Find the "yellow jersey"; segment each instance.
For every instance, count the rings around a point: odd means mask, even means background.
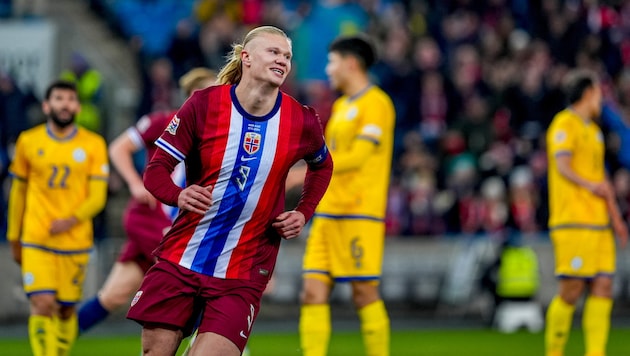
[[[24,198],[24,210],[21,221],[9,221],[9,224],[16,224],[17,229],[13,228],[20,236],[22,244],[37,246],[54,250],[73,251],[88,249],[93,246],[93,228],[91,219],[82,220],[67,232],[52,235],[48,232],[54,219],[67,218],[81,214],[78,209],[88,196],[90,180],[108,180],[109,171],[106,144],[101,136],[79,127],[68,137],[58,138],[51,132],[45,123],[23,132],[18,138],[15,149],[15,156],[8,170],[13,177],[26,183],[26,194]]]
[[[325,130],[325,138],[334,162],[333,174],[329,186],[316,211],[316,215],[346,218],[384,219],[387,201],[387,195],[391,169],[395,115],[394,107],[388,95],[376,86],[372,85],[353,97],[342,96],[333,103],[332,113]]]
[[[603,229],[609,226],[609,216],[605,200],[595,195],[585,188],[577,185],[570,181],[560,174],[555,161],[557,156],[570,155],[571,159],[571,169],[578,175],[584,179],[595,182],[602,182],[606,177],[604,162],[605,146],[602,132],[596,123],[585,120],[569,109],[565,109],[555,116],[546,134],[548,162],[549,205],[550,211],[549,225],[550,229],[569,228]]]

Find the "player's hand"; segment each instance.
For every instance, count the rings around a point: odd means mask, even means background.
[[[612,223],[613,230],[616,236],[619,243],[620,248],[624,248],[627,244],[629,232],[628,231],[627,225],[625,223],[622,219],[614,219],[613,218]]]
[[[612,188],[609,182],[608,181],[604,181],[602,182],[593,184],[589,189],[592,193],[600,197],[607,199],[615,195]]]
[[[156,198],[144,187],[144,184],[136,184],[129,187],[132,197],[137,201],[141,203],[146,204],[152,209],[156,208],[157,202]]]
[[[276,217],[275,221],[272,225],[280,235],[282,237],[288,240],[299,237],[300,234],[305,224],[305,217],[301,212],[297,211],[289,211],[283,213]]]
[[[78,219],[76,217],[72,216],[73,217],[62,219],[57,219],[52,221],[51,226],[49,231],[51,235],[53,235],[65,232],[69,230],[75,225],[78,223]]]
[[[21,265],[22,259],[22,249],[21,242],[19,241],[10,241],[10,245],[13,258],[15,262],[19,265]]]
[[[178,208],[202,215],[203,215],[209,210],[212,205],[212,192],[213,186],[211,185],[204,187],[197,185],[191,185],[182,190],[178,197]]]

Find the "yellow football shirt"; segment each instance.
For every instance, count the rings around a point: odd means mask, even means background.
[[[387,193],[391,168],[395,119],[395,112],[390,97],[376,86],[371,86],[354,97],[342,96],[336,100],[332,108],[332,114],[325,129],[325,138],[334,162],[333,174],[327,191],[317,208],[317,214],[354,218],[365,218],[384,219],[387,200]],[[369,142],[368,154],[356,154],[356,144]]]
[[[81,221],[67,232],[51,236],[49,230],[54,219],[73,217],[77,212],[77,208],[88,196],[90,179],[108,180],[109,170],[105,140],[101,136],[79,127],[73,134],[62,139],[55,137],[46,124],[42,124],[24,132],[19,136],[15,149],[15,156],[9,168],[10,174],[15,178],[27,183],[24,212],[22,221],[12,221],[8,223],[21,225],[20,234],[22,243],[58,250],[74,251],[91,248],[93,243],[93,231],[91,219]]]
[[[565,109],[555,116],[547,132],[547,152],[549,165],[548,176],[550,213],[549,228],[579,227],[600,229],[609,225],[609,217],[605,200],[595,195],[585,188],[577,185],[562,176],[558,170],[555,160],[559,155],[571,155],[571,168],[577,175],[589,181],[600,182],[606,178],[604,163],[605,146],[602,132],[595,122],[586,121],[569,109]]]

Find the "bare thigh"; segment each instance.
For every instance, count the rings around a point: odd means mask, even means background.
[[[230,340],[218,334],[210,332],[206,332],[198,334],[189,353],[189,356],[237,356],[241,355],[241,353],[237,346]]]
[[[137,291],[141,284],[144,274],[141,268],[135,262],[129,261],[127,262],[115,262],[115,263],[99,293],[99,300],[106,310],[112,311],[123,305],[127,304],[132,295]]]
[[[175,330],[160,328],[149,325],[142,328],[142,341],[143,355],[150,356],[174,356],[183,338],[183,333],[179,330]]]

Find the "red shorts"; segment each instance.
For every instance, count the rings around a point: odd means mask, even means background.
[[[160,260],[148,271],[140,288],[132,301],[127,317],[143,325],[147,323],[156,324],[165,328],[182,330],[185,336],[190,335],[200,314],[202,315],[198,330],[199,333],[212,332],[223,336],[230,340],[243,352],[254,322],[258,314],[262,295],[268,279],[253,280],[221,279],[197,273],[170,262]]]
[[[160,203],[154,210],[145,204],[141,204],[132,200],[128,205],[124,214],[123,221],[124,228],[127,235],[127,240],[121,251],[118,260],[120,262],[134,262],[140,266],[145,274],[154,263],[156,259],[153,255],[153,251],[157,248],[164,234],[164,231],[171,226],[171,222],[161,209]]]

